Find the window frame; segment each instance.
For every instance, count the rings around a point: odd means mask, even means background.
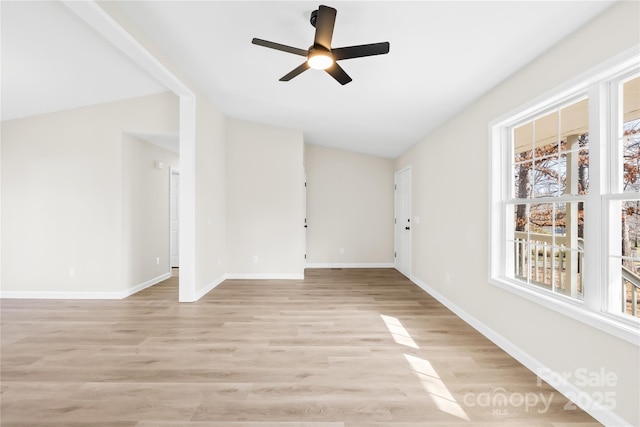
[[[612,306],[609,267],[610,244],[619,244],[619,236],[616,241],[611,231],[611,200],[628,198],[630,194],[615,194],[613,185],[619,178],[615,174],[613,164],[617,149],[609,150],[608,144],[617,133],[617,115],[620,102],[612,87],[626,77],[640,69],[637,46],[611,59],[521,106],[489,122],[489,283],[608,333],[640,346],[640,320],[610,311]],[[509,216],[509,205],[514,206],[513,201],[510,175],[512,171],[512,153],[510,130],[528,120],[584,97],[589,98],[589,193],[580,197],[584,202],[585,236],[590,236],[584,243],[583,300],[578,300],[507,276],[508,265],[506,241],[514,222]],[[543,202],[538,198],[532,198],[527,202],[534,203]],[[562,197],[554,198],[555,202],[569,201]]]

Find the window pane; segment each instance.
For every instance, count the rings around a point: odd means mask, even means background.
[[[534,182],[534,197],[553,197],[559,195],[560,185],[558,168],[559,164],[558,155],[548,155],[551,153],[557,152],[557,146],[546,146],[536,150],[545,154],[545,157],[541,157],[535,161]]]
[[[531,233],[540,234],[551,235],[553,226],[553,204],[549,203],[543,203],[541,204],[531,204],[530,207],[529,226],[529,230]]]
[[[640,285],[640,258],[638,246],[640,235],[640,201],[634,200],[628,200],[621,203],[621,221],[620,225],[621,233],[621,270],[620,274],[622,303],[622,312],[638,318],[638,309],[637,296]],[[640,191],[640,76],[625,82],[622,86],[623,109],[621,118],[622,126],[621,144],[622,164],[622,183],[623,191],[632,193]]]
[[[581,135],[588,134],[589,129],[588,124],[588,110],[589,108],[588,99],[583,100],[575,103],[561,109],[560,112],[560,127],[562,140],[566,140],[570,136],[580,137]]]
[[[637,298],[640,286],[640,200],[626,201],[622,203],[621,215],[622,241],[622,281],[623,313],[638,317],[638,305]]]
[[[622,257],[627,260],[622,264],[635,273],[640,273],[640,267],[635,260],[640,257],[639,253],[640,233],[640,200],[626,201],[622,203],[621,215],[622,243]]]
[[[514,129],[513,134],[513,150],[514,154],[513,169],[514,184],[512,198],[532,198],[532,187],[533,149],[533,124],[530,122]]]
[[[523,232],[528,231],[529,211],[529,204],[516,204],[514,211],[515,216],[514,219],[514,229],[516,233],[516,238],[518,237],[517,232]]]
[[[640,192],[640,120],[636,120],[632,122],[625,123],[624,128],[625,136],[622,141],[623,161],[623,192]]]
[[[588,140],[589,142],[588,134],[583,135],[581,142],[581,147],[579,151],[578,157],[578,161],[577,194],[583,195],[588,194],[589,190],[589,159]]]
[[[560,122],[562,142],[561,143],[561,151],[565,153],[562,157],[562,162],[559,169],[562,186],[561,191],[564,194],[578,195],[588,193],[589,159],[588,145],[589,139],[588,107],[589,109],[588,98],[560,109]]]
[[[554,290],[565,295],[582,299],[582,279],[584,244],[584,211],[582,202],[573,202],[556,204],[554,214],[554,228],[553,232],[554,244],[558,249],[554,254],[554,269],[555,275]]]
[[[623,122],[626,123],[640,119],[640,76],[636,76],[636,77],[624,82],[622,86],[623,106]]]
[[[545,203],[515,204],[513,213],[515,225],[513,254],[514,278],[573,298],[582,299],[583,230],[584,214],[582,202],[560,203]]]
[[[514,166],[514,185],[512,197],[517,198],[524,199],[532,197],[532,186],[531,184],[532,180],[531,175],[532,177],[533,161],[526,161],[524,162],[516,163]],[[531,154],[531,151],[527,152]]]
[[[640,289],[640,199],[633,200],[611,201],[611,208],[613,212],[619,212],[619,222],[611,224],[610,228],[616,235],[621,236],[621,244],[616,245],[611,250],[612,255],[610,265],[610,273],[614,283],[618,283],[619,288],[610,290],[611,303],[609,308],[616,312],[638,317],[638,306],[637,299]]]
[[[528,271],[530,263],[530,256],[529,245],[528,240],[516,237],[514,244],[514,261],[514,277],[528,283]]]
[[[581,249],[584,238],[584,206],[583,202],[573,202],[571,203],[559,203],[555,204],[553,234],[556,242],[575,249],[579,246]],[[574,239],[570,241],[564,241],[564,239]]]
[[[513,181],[512,189],[514,198],[527,198],[556,197],[564,195],[581,195],[589,193],[589,168],[588,99],[583,99],[519,126],[513,130]]]
[[[516,204],[514,207],[514,226],[513,259],[513,265],[514,277],[528,282],[528,270],[530,263],[530,256],[528,248],[528,233],[529,224],[528,220],[529,216],[529,204]]]
[[[582,269],[583,251],[570,249],[562,246],[553,250],[553,268],[552,272],[553,278],[553,291],[558,293],[578,299],[582,299],[583,290],[582,289]]]
[[[546,146],[555,146],[559,143],[561,139],[559,136],[559,111],[555,111],[533,121],[534,123],[534,144],[535,148],[538,148]]]
[[[571,135],[562,141],[562,149],[558,164],[559,182],[559,194],[579,195],[588,193],[589,183],[589,163],[588,134],[584,134],[579,136]]]
[[[518,162],[524,160],[530,160],[531,158],[533,146],[533,124],[530,122],[514,129],[513,134],[513,150],[515,157],[514,162]]]
[[[639,301],[640,287],[640,275],[638,272],[638,268],[640,265],[640,258],[637,257],[632,260],[622,260],[622,272],[621,276],[622,294],[622,313],[635,317],[640,317],[640,305]],[[632,268],[629,268],[629,264],[634,264],[636,272],[634,272]]]
[[[552,250],[551,240],[551,236],[547,236],[538,234],[533,234],[529,243],[531,250],[531,283],[551,289],[552,278],[551,271],[551,267],[550,263]]]
[[[625,82],[622,86],[622,90],[623,108],[621,120],[622,124],[622,134],[620,137],[623,159],[622,184],[624,192],[636,192],[640,191],[640,77],[636,77]]]

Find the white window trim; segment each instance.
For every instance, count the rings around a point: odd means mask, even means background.
[[[601,171],[606,169],[607,156],[606,145],[609,130],[600,125],[609,121],[612,113],[609,107],[608,84],[595,84],[615,78],[630,67],[638,66],[640,46],[635,46],[564,84],[501,116],[489,123],[489,269],[489,282],[507,291],[629,342],[640,347],[640,327],[636,320],[607,312],[607,269],[604,261],[608,251],[601,248],[598,241],[585,242],[585,269],[590,272],[586,273],[584,301],[573,299],[507,277],[502,273],[506,271],[506,238],[508,227],[505,200],[510,199],[510,183],[505,182],[505,171],[510,169],[510,150],[504,143],[509,137],[507,128],[542,110],[547,106],[559,104],[575,98],[581,94],[588,94],[590,102],[590,155],[599,160],[590,165],[590,176],[600,178],[590,180],[590,194],[585,196],[585,214],[590,220],[585,225],[585,233],[602,236],[602,242],[608,235],[609,218],[604,207],[613,198],[619,198],[603,188],[603,183],[611,181],[603,177]]]

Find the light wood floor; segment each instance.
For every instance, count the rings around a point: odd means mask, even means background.
[[[226,281],[195,304],[178,304],[176,277],[121,301],[1,300],[1,427],[135,427],[221,427],[328,427],[527,426],[583,427],[600,425],[582,410],[564,410],[567,400],[546,384],[538,385],[534,375],[393,269],[358,269],[350,270],[307,270],[305,281]],[[542,401],[528,409],[523,405],[524,398],[532,404],[534,395],[552,401],[546,411]],[[501,396],[511,403],[503,406]]]

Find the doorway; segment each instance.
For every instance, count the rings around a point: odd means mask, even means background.
[[[395,255],[395,268],[407,277],[411,276],[411,230],[412,226],[411,219],[411,168],[408,167],[396,172],[394,178],[394,200],[395,208],[394,231]]]

